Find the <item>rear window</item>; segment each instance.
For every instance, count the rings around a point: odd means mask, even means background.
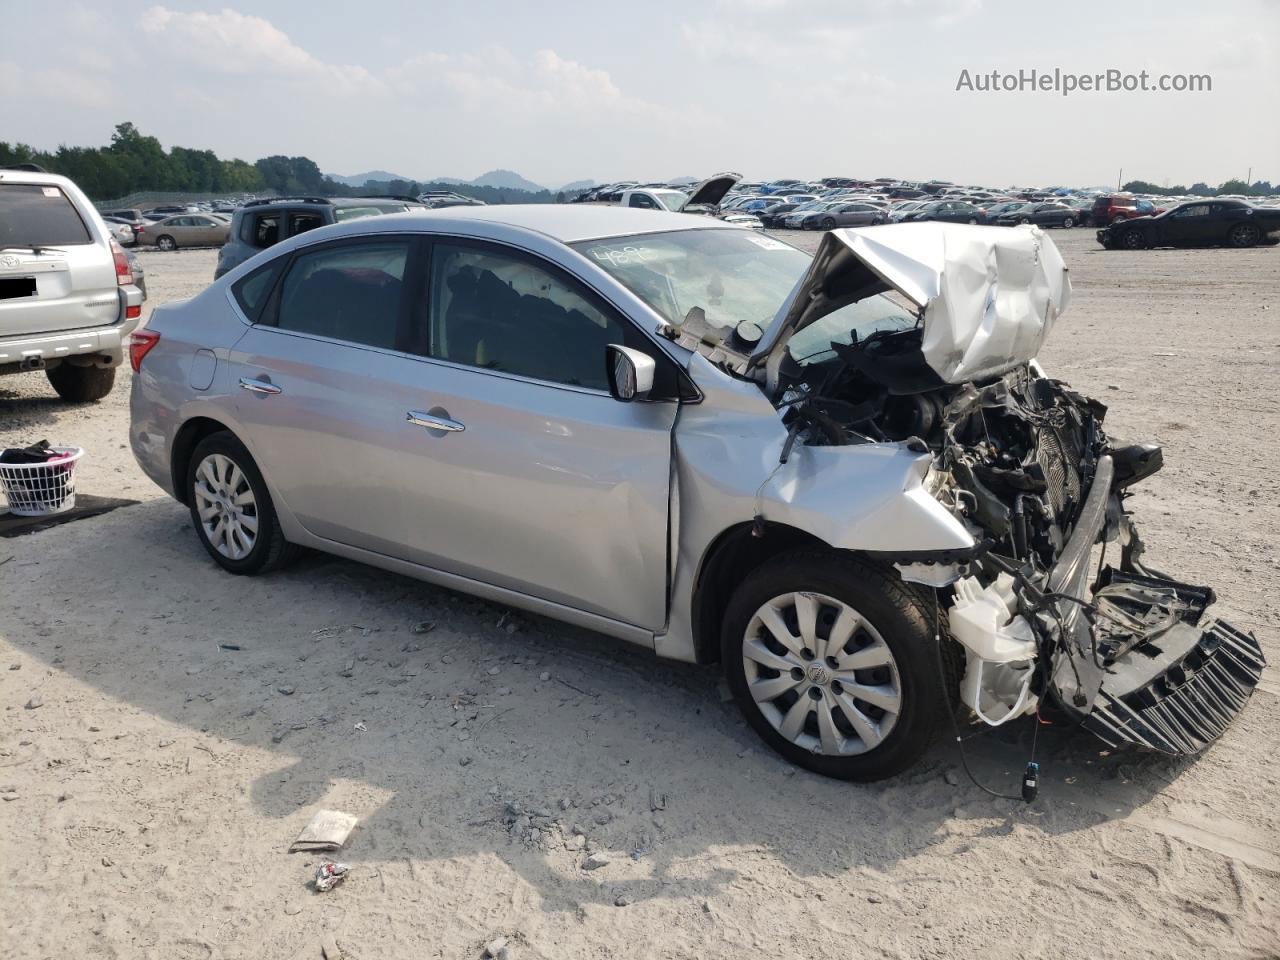
[[[279,267],[279,259],[256,270],[232,285],[232,292],[245,315],[252,322],[256,322],[272,286]]]
[[[0,247],[34,247],[91,244],[93,240],[83,220],[70,200],[59,187],[34,184],[0,184]]]

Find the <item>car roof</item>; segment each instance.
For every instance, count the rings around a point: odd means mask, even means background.
[[[536,231],[566,244],[582,241],[637,234],[711,228],[733,228],[715,217],[605,205],[569,204],[524,204],[475,207],[452,207],[447,209],[397,214],[394,219],[400,230],[407,221],[417,221],[426,229],[440,229],[441,221],[454,220],[483,221]]]

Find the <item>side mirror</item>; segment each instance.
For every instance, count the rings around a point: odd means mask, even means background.
[[[611,395],[617,400],[624,402],[645,398],[652,389],[656,365],[654,359],[638,350],[615,344],[611,344],[606,347],[606,366]]]

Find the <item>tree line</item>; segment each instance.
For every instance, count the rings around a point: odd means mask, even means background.
[[[1231,179],[1216,187],[1211,187],[1200,181],[1189,186],[1179,185],[1165,187],[1139,180],[1129,181],[1123,185],[1122,190],[1134,193],[1169,196],[1189,195],[1207,197],[1221,195],[1266,196],[1279,192],[1269,181],[1261,180],[1255,182],[1251,185],[1241,179]]]
[[[157,138],[143,134],[132,122],[117,124],[108,145],[100,147],[70,147],[63,145],[52,151],[39,150],[26,144],[0,141],[0,164],[34,163],[48,171],[69,177],[93,200],[115,199],[139,192],[175,192],[233,196],[271,191],[284,195],[357,196],[374,193],[416,195],[426,189],[451,190],[489,203],[552,202],[557,198],[545,190],[535,194],[516,189],[483,186],[421,183],[411,181],[367,182],[362,188],[349,187],[325,176],[314,161],[304,156],[269,156],[250,163],[241,159],[221,159],[212,151],[175,146],[166,152]]]

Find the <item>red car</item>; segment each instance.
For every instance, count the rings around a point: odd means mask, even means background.
[[[1103,226],[1141,216],[1152,216],[1163,212],[1164,208],[1156,206],[1150,201],[1123,194],[1098,196],[1095,200],[1091,212],[1091,220],[1096,225]]]

